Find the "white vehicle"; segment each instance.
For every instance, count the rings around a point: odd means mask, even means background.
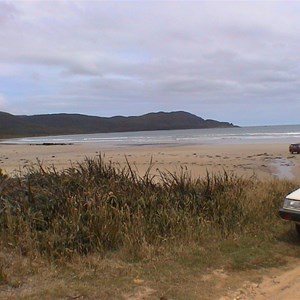
[[[284,201],[283,206],[279,211],[280,217],[286,220],[293,221],[295,222],[296,229],[299,235],[300,235],[300,188],[287,195]]]

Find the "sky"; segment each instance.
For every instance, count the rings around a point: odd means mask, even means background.
[[[300,2],[284,1],[95,1],[6,1],[0,0],[0,110],[19,115],[58,113],[77,113],[107,117],[119,115],[129,116],[161,111],[187,111],[203,118],[231,122],[239,126],[300,124]]]

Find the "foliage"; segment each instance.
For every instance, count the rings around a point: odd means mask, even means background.
[[[159,178],[151,176],[151,166],[143,177],[138,176],[129,165],[125,168],[119,169],[106,162],[99,156],[59,172],[54,168],[45,168],[41,165],[37,168],[30,169],[18,177],[9,177],[0,173],[0,230],[2,245],[16,249],[25,255],[42,255],[50,258],[71,257],[75,254],[85,254],[96,252],[103,255],[113,251],[122,251],[131,259],[141,259],[153,254],[163,247],[199,242],[205,237],[210,236],[219,239],[229,239],[242,237],[248,235],[253,237],[259,234],[272,239],[281,223],[277,215],[278,209],[285,194],[295,188],[295,183],[284,181],[261,182],[255,178],[245,178],[224,172],[223,174],[208,174],[203,178],[193,179],[186,170],[176,173],[161,172]]]

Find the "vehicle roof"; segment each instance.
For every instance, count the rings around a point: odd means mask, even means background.
[[[296,190],[286,196],[286,198],[296,200],[300,200],[300,188]]]

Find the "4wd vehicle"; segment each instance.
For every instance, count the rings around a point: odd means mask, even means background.
[[[290,144],[289,148],[289,152],[292,154],[294,153],[298,153],[299,155],[300,151],[300,143],[296,143],[294,144]]]
[[[300,188],[287,195],[284,201],[283,206],[279,211],[279,213],[280,217],[286,220],[293,221],[295,222],[296,229],[299,235],[300,235]]]

